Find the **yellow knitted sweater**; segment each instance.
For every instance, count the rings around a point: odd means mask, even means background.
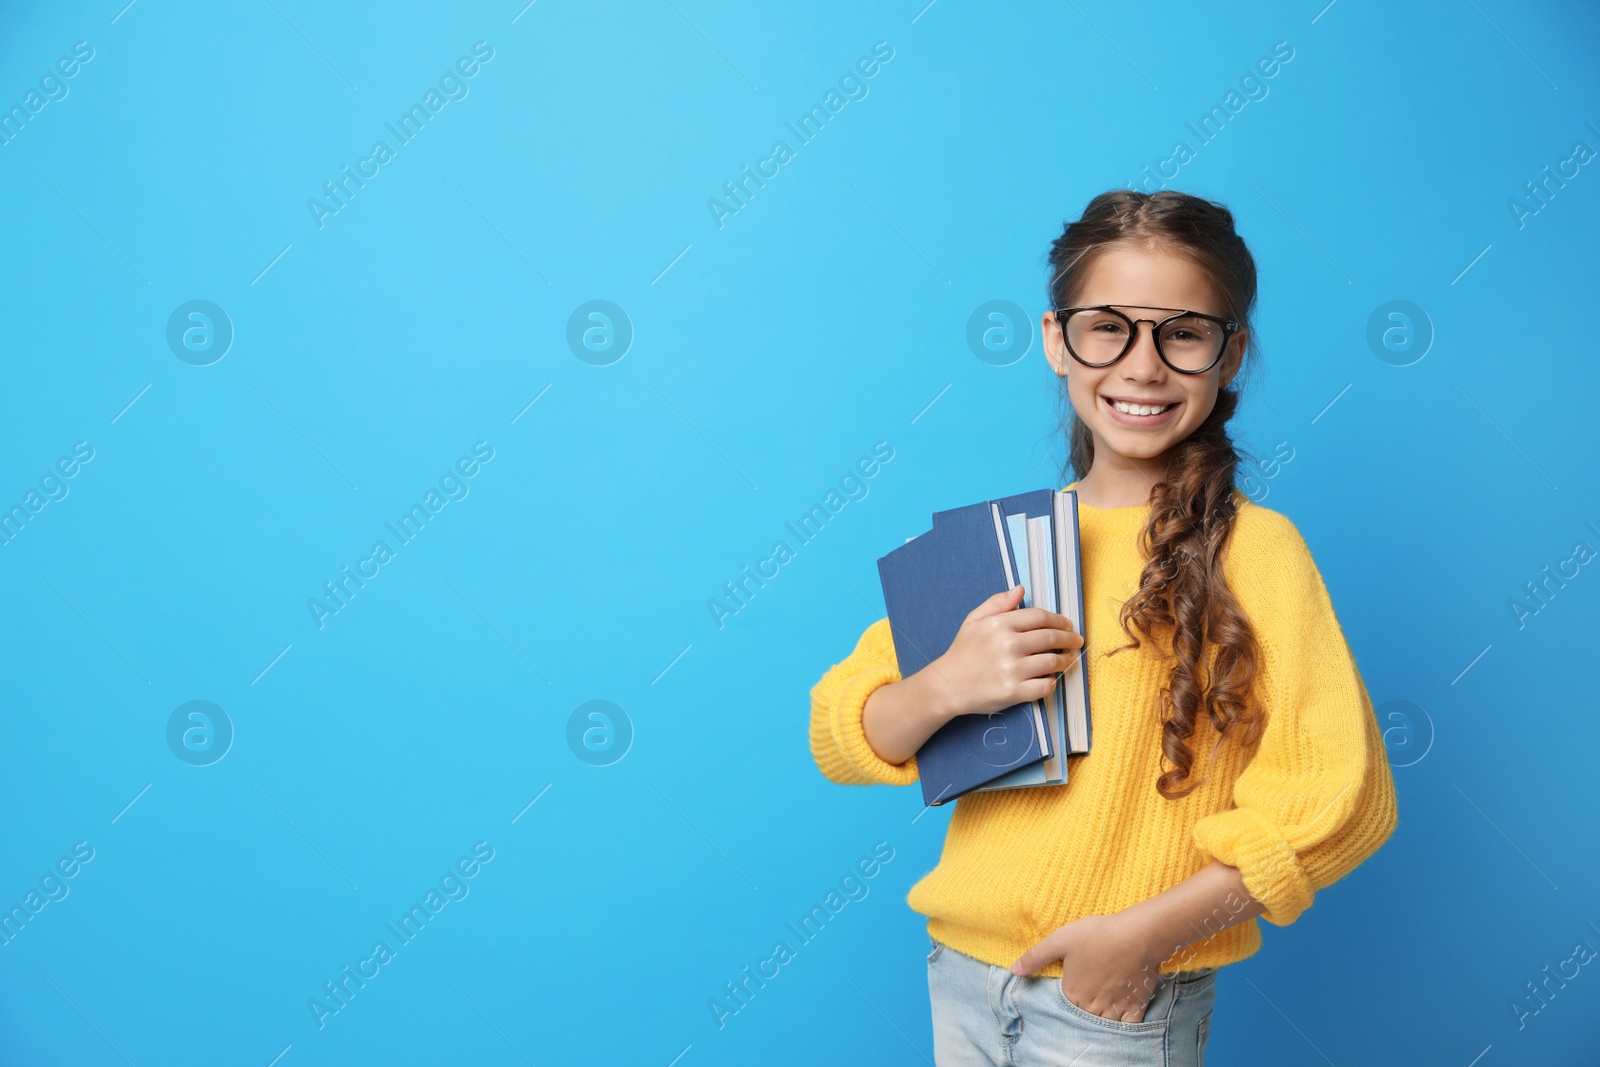
[[[1171,667],[1151,642],[1105,656],[1128,640],[1118,621],[1119,606],[1136,590],[1144,561],[1136,543],[1150,505],[1102,509],[1079,504],[1085,607],[1085,654],[1093,725],[1092,750],[1069,758],[1067,784],[969,793],[956,800],[939,863],[909,890],[907,904],[928,917],[928,934],[972,957],[1004,968],[1053,929],[1085,915],[1110,914],[1157,894],[1199,871],[1212,857],[1238,868],[1269,922],[1287,926],[1311,905],[1314,893],[1348,873],[1387,840],[1398,822],[1394,783],[1372,705],[1315,563],[1297,528],[1282,514],[1255,504],[1235,490],[1239,510],[1224,559],[1225,577],[1255,630],[1262,651],[1253,699],[1268,717],[1261,740],[1249,754],[1231,737],[1206,766],[1218,733],[1203,709],[1190,743],[1196,758],[1193,775],[1211,779],[1180,801],[1166,800],[1154,788],[1161,769],[1158,697]],[[915,755],[896,765],[877,757],[862,733],[862,708],[873,689],[901,679],[887,618],[868,626],[850,656],[829,669],[811,691],[810,746],[821,773],[838,784],[913,784],[918,776]],[[1255,953],[1262,936],[1253,918],[1209,936],[1162,962],[1162,972],[1229,964]],[[1059,977],[1062,963],[1056,960],[1036,973]]]

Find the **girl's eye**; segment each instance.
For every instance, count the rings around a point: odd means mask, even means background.
[[[1170,328],[1164,336],[1164,340],[1182,344],[1199,344],[1213,342],[1214,334],[1207,328],[1188,325],[1177,325]]]

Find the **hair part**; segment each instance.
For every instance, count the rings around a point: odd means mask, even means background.
[[[1171,189],[1149,194],[1119,188],[1093,197],[1078,221],[1068,222],[1050,250],[1048,294],[1051,308],[1073,306],[1094,263],[1112,246],[1153,247],[1188,257],[1209,277],[1223,316],[1238,321],[1247,333],[1243,362],[1205,421],[1170,451],[1163,477],[1152,487],[1150,516],[1138,539],[1145,562],[1137,592],[1122,605],[1119,621],[1130,642],[1110,650],[1109,655],[1150,642],[1173,664],[1158,707],[1163,767],[1155,787],[1168,800],[1184,797],[1209,779],[1193,780],[1195,757],[1191,744],[1202,708],[1219,734],[1208,760],[1230,735],[1247,748],[1259,742],[1265,714],[1251,699],[1261,654],[1251,623],[1227,583],[1222,565],[1237,513],[1235,478],[1240,456],[1226,429],[1240,402],[1239,382],[1260,358],[1250,318],[1258,294],[1255,263],[1225,206]],[[1092,432],[1073,410],[1063,381],[1069,468],[1078,480],[1092,467],[1095,449]]]

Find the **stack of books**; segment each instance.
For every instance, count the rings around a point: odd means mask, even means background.
[[[1019,607],[1041,607],[1067,617],[1078,634],[1083,635],[1083,591],[1076,491],[1043,489],[934,513],[932,529],[905,542],[877,562],[900,673],[908,678],[948,650],[969,613],[988,597],[1022,584],[1025,594]],[[988,714],[959,714],[938,729],[916,754],[925,804],[940,805],[972,791],[1064,784],[1068,781],[1067,755],[1089,752],[1091,736],[1086,670],[1081,648],[1074,669],[1059,675],[1051,696]]]

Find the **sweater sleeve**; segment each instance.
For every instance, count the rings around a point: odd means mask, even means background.
[[[1247,890],[1266,907],[1262,917],[1279,926],[1291,924],[1313,901],[1314,893],[1347,874],[1385,842],[1397,825],[1397,803],[1393,779],[1373,708],[1319,572],[1299,531],[1283,516],[1266,511],[1275,529],[1259,551],[1249,553],[1240,582],[1230,582],[1257,632],[1263,662],[1256,682],[1267,721],[1255,752],[1234,785],[1234,808],[1201,818],[1194,826],[1193,839],[1202,853],[1239,869]]]
[[[829,669],[811,690],[810,746],[815,760],[824,777],[841,784],[910,784],[918,780],[915,754],[899,765],[881,759],[866,741],[862,724],[862,710],[872,692],[881,686],[901,680],[888,621],[886,617],[868,627],[849,656]]]

